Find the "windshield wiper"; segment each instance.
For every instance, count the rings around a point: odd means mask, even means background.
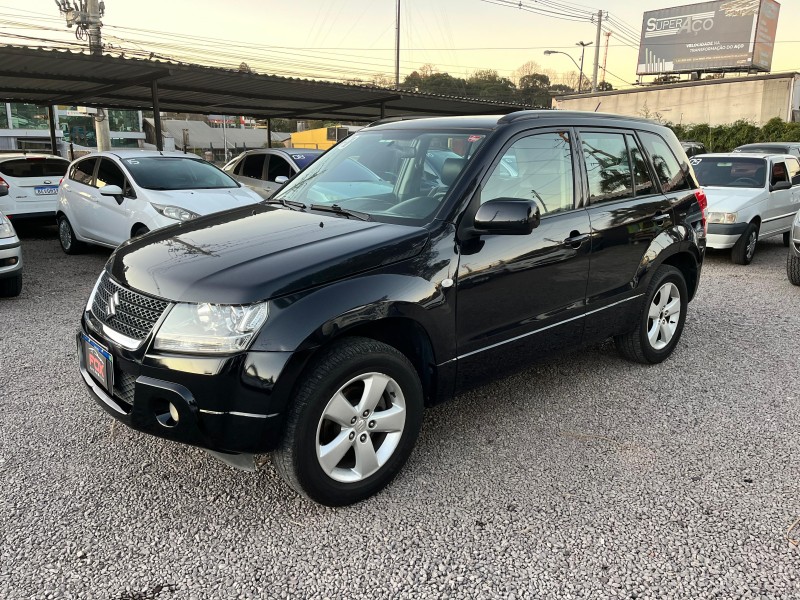
[[[276,204],[281,205],[287,208],[304,211],[306,209],[306,205],[304,203],[296,201],[281,199],[268,199],[263,201],[264,204]]]
[[[311,204],[309,209],[325,212],[331,212],[345,216],[355,218],[364,221],[371,221],[370,215],[366,213],[343,208],[336,204],[329,205]]]

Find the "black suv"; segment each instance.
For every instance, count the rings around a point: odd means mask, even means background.
[[[121,245],[111,256],[89,299],[78,336],[81,375],[101,407],[131,428],[207,449],[231,463],[252,463],[252,454],[271,452],[277,469],[294,489],[323,504],[340,505],[362,500],[385,486],[407,460],[420,430],[423,407],[452,397],[459,391],[585,343],[613,336],[622,355],[640,363],[658,363],[670,355],[680,338],[690,300],[698,287],[705,246],[705,200],[681,146],[670,130],[652,122],[591,113],[528,111],[501,116],[457,117],[379,122],[340,142],[262,204],[211,215],[163,229]],[[429,155],[439,158],[433,174]]]

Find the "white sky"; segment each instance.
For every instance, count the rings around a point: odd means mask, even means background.
[[[238,68],[240,57],[259,71],[284,75],[309,76],[302,69],[333,77],[368,79],[378,72],[394,79],[395,0],[232,0],[225,2],[206,0],[105,0],[104,41],[129,46],[137,37],[139,48],[169,56],[174,45],[201,47],[221,65]],[[562,50],[581,60],[576,41],[594,42],[596,29],[592,23],[556,19],[481,0],[401,0],[401,77],[427,62],[455,76],[464,77],[478,69],[494,69],[506,77],[525,62],[533,60],[546,69],[564,73],[576,70],[570,59],[562,55],[543,56],[544,49]],[[9,33],[34,37],[75,39],[66,29],[53,0],[0,0],[0,41]],[[772,71],[800,70],[800,0],[782,0]],[[644,11],[673,6],[681,3],[658,0],[605,0],[601,2],[552,0],[569,4],[579,9],[609,11],[612,17],[639,33]],[[607,66],[609,82],[618,88],[635,81],[637,50],[612,34],[608,50]],[[592,45],[586,51],[585,72],[590,75],[595,52]],[[23,27],[28,22],[41,24],[59,31],[38,31]],[[25,43],[22,39],[5,37],[6,42]],[[145,29],[154,33],[144,33],[122,28]],[[211,38],[230,41],[226,43],[196,38]],[[606,43],[602,41],[600,58],[601,64]],[[162,45],[153,48],[154,39]]]

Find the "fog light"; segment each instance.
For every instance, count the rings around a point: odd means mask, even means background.
[[[16,265],[18,262],[18,258],[16,257],[12,257],[0,260],[0,267],[4,267]]]
[[[169,405],[169,413],[173,421],[176,423],[179,421],[180,416],[178,411],[174,404],[170,402]]]

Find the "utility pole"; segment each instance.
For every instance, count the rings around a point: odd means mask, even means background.
[[[580,68],[578,87],[578,93],[580,94],[582,91],[583,69],[584,65],[584,55],[586,47],[592,45],[592,42],[586,42],[580,41],[576,44],[582,47],[581,54]]]
[[[592,92],[597,92],[598,77],[599,61],[600,45],[602,21],[603,17],[603,11],[598,9],[597,18],[597,26],[595,46],[595,52],[593,72],[592,83]]]
[[[55,0],[61,13],[65,16],[67,27],[76,26],[76,37],[80,40],[88,39],[90,53],[94,56],[102,56],[101,19],[104,15],[105,5],[103,0],[71,0]],[[97,147],[98,151],[106,151],[111,149],[109,124],[107,111],[102,108],[97,108],[94,117]]]
[[[609,41],[613,31],[608,31],[604,34],[606,38],[604,56],[602,68],[603,74],[603,81],[607,84],[606,70],[608,51],[609,45]]]
[[[395,86],[399,88],[400,80],[400,0],[396,0],[396,37],[395,60]]]

